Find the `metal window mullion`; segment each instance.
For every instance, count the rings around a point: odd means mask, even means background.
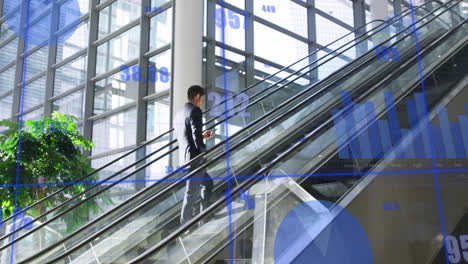
[[[26,26],[31,28],[33,26],[41,20],[49,15],[51,11],[50,9],[47,9],[44,11],[27,24]]]
[[[75,22],[71,22],[68,26],[65,26],[65,27],[61,29],[56,32],[55,33],[55,34],[57,37],[61,35],[65,34],[70,31],[73,30],[74,30],[79,27],[85,22],[89,19],[89,13],[83,15],[78,19],[76,19],[80,22],[78,22],[78,26],[75,25]]]
[[[217,47],[221,48],[221,47],[226,50],[229,51],[236,53],[243,56],[247,56],[248,54],[243,50],[230,45],[225,43],[223,43],[220,41],[215,41],[211,39],[210,41],[214,41],[213,42]]]
[[[148,89],[149,81],[142,81],[144,80],[148,80],[148,74],[149,58],[144,55],[149,51],[150,33],[150,22],[151,18],[145,15],[144,6],[151,6],[151,0],[142,0],[140,16],[140,36],[138,65],[140,66],[142,78],[138,85],[136,104],[136,114],[137,118],[136,123],[136,145],[139,146],[146,141],[147,103],[144,98]],[[146,186],[146,168],[137,173],[135,177],[136,180],[135,187],[138,191]],[[136,160],[143,159],[146,155],[146,148],[141,148],[136,153]],[[137,167],[144,165],[145,161],[137,165]]]
[[[255,21],[266,26],[286,35],[297,40],[302,42],[307,43],[309,42],[307,38],[299,34],[279,26],[276,24],[260,17],[254,16],[253,15]]]
[[[16,65],[16,61],[12,61],[12,62],[0,68],[0,74],[2,74],[9,69],[15,65]]]
[[[70,56],[65,59],[64,59],[59,62],[57,62],[53,65],[50,66],[55,69],[56,69],[61,67],[85,55],[86,55],[87,49],[84,49],[78,52],[77,52]]]
[[[393,3],[394,12],[394,16],[395,16],[401,13],[402,11],[402,5],[401,0],[394,0]]]
[[[94,115],[91,118],[90,116],[90,120],[94,120],[92,121],[104,119],[120,113],[128,111],[136,107],[136,102],[131,102],[126,104],[115,108],[109,111],[108,111]]]
[[[0,100],[3,99],[8,96],[12,94],[13,92],[13,90],[8,90],[10,91],[7,91],[3,93],[0,94]]]
[[[172,29],[171,44],[171,72],[172,76],[170,76],[170,87],[168,93],[169,91],[169,124],[170,128],[174,128],[174,120],[175,116],[174,109],[174,77],[173,79],[174,73],[174,59],[175,57],[174,52],[175,34],[176,12],[175,13],[176,5],[176,0],[172,0],[171,7],[172,5],[172,18],[171,25]],[[169,161],[171,165],[172,163],[173,155],[169,155]],[[173,139],[173,135],[171,132],[169,140],[171,142]],[[147,55],[148,59],[150,58]],[[143,144],[146,143],[145,141]]]
[[[116,149],[112,149],[112,150],[100,153],[89,157],[90,160],[94,160],[107,157],[118,154],[122,154],[122,153],[133,150],[137,146],[134,144],[127,146]]]
[[[152,57],[159,54],[171,49],[172,49],[172,45],[173,44],[169,43],[154,50],[149,51],[144,54],[145,57]]]
[[[15,38],[16,40],[17,36],[16,34],[13,34],[4,41],[1,43],[0,44],[0,49],[4,47],[14,40]]]
[[[255,79],[254,72],[255,68],[254,45],[255,40],[254,29],[254,22],[252,18],[254,11],[254,5],[252,0],[245,0],[245,10],[248,15],[244,18],[248,21],[248,25],[245,31],[245,50],[246,54],[245,63],[245,88],[246,88],[255,83]]]
[[[156,13],[152,12],[144,12],[144,15],[149,17],[150,18],[151,18],[160,14],[168,10],[168,9],[173,7],[173,3],[170,1],[165,3],[164,4],[159,6],[161,8],[161,12]],[[143,8],[144,10],[144,6],[142,6]]]
[[[308,50],[309,54],[311,54],[317,50],[318,49],[317,42],[317,30],[316,15],[315,0],[307,0],[308,7],[307,8],[307,12],[308,34],[308,41],[309,39]],[[313,69],[315,70],[311,71],[309,75],[311,82],[318,79],[318,69]],[[309,64],[310,64],[317,60],[317,53],[315,53],[311,56],[309,56]]]
[[[77,86],[58,95],[53,96],[49,98],[49,101],[54,101],[59,100],[72,94],[81,90],[85,87],[85,84],[81,84]]]
[[[353,2],[353,13],[354,25],[354,29],[356,29],[365,25],[366,21],[365,10],[365,5],[364,0],[356,0],[354,1]],[[365,29],[361,29],[360,31],[365,31]],[[358,32],[355,34],[359,34],[362,32]]]
[[[54,88],[55,69],[52,68],[56,61],[57,43],[54,43],[56,39],[58,42],[58,35],[56,38],[55,33],[59,28],[60,9],[57,3],[53,2],[52,4],[51,19],[52,20],[51,24],[49,42],[49,49],[47,66],[46,73],[46,87],[44,105],[44,116],[49,117],[52,113],[53,108],[52,103],[48,100],[53,96]]]
[[[42,103],[38,105],[36,105],[33,107],[29,108],[25,111],[23,112],[23,116],[35,111],[41,108],[42,106],[43,108],[43,103]],[[20,116],[19,112],[18,114],[15,114],[15,117],[19,117]]]
[[[20,83],[22,79],[22,75],[25,57],[20,55],[23,53],[25,46],[25,41],[18,36],[18,44],[16,60],[15,77],[13,94],[12,109],[11,117],[12,121],[17,122],[19,121],[19,116],[20,112],[21,102],[22,86],[18,87],[16,84]],[[20,29],[21,25],[26,25],[27,13],[27,8],[25,8],[27,1],[22,1],[23,8],[21,8]]]
[[[29,49],[23,53],[22,52],[21,56],[27,55],[26,54],[29,56],[30,56],[41,49],[48,44],[48,41],[47,40],[45,41],[39,45],[33,46],[29,48],[31,49]]]
[[[95,7],[97,11],[98,12],[111,5],[118,1],[119,0],[108,0],[100,4],[96,5],[96,7]]]
[[[207,33],[206,31],[208,41],[206,47],[206,82],[207,90],[213,90],[216,86],[216,70],[215,66],[216,58],[215,52],[216,46],[215,42],[216,37],[215,16],[216,2],[208,0],[206,1],[207,17],[207,21],[203,22],[207,24]]]
[[[253,12],[249,17],[249,23],[251,21],[250,20],[255,21],[266,26],[276,30],[290,37],[303,42],[307,42],[307,38],[302,36],[301,35],[290,30],[280,26],[268,20],[258,16],[255,16]],[[224,8],[232,10],[235,12],[240,12],[244,11],[240,8],[226,2],[223,2],[223,4]],[[213,1],[218,4],[220,4],[220,0],[208,0],[208,3]],[[213,17],[213,23],[214,21],[214,15]],[[211,39],[215,39],[214,37]],[[215,12],[214,9],[213,12]]]
[[[11,11],[7,14],[4,14],[2,9],[2,13],[0,13],[4,16],[0,19],[0,23],[4,23],[6,20],[6,18],[11,16],[16,12],[17,12],[22,9],[21,8],[19,4],[18,6],[12,9],[13,10],[8,10]],[[3,9],[3,4],[2,7]],[[2,2],[4,2],[3,0]]]
[[[308,3],[306,3],[301,0],[289,0],[289,1],[301,6],[305,8],[307,7]]]
[[[93,120],[89,119],[93,116],[94,100],[94,91],[95,83],[90,80],[94,77],[96,72],[97,52],[97,46],[91,45],[97,40],[98,34],[98,16],[99,14],[96,8],[98,0],[90,0],[89,23],[88,49],[87,54],[88,54],[87,65],[86,79],[84,92],[83,127],[83,136],[88,139],[92,141],[93,127]],[[85,155],[89,156],[91,155],[91,151],[84,151]]]
[[[215,42],[216,34],[215,17],[216,1],[212,0],[206,0],[206,6],[205,4],[206,12],[206,21],[203,22],[206,23],[206,43],[205,54],[206,58],[205,67],[205,89],[208,91],[213,91],[216,87],[216,65],[215,67],[216,57],[215,53],[216,49],[216,40]],[[207,141],[207,147],[212,147],[214,143],[211,141]],[[205,105],[207,110],[208,104],[208,100],[205,100]],[[203,64],[203,61],[200,62]]]
[[[139,19],[136,19],[131,22],[108,34],[102,37],[101,37],[94,43],[92,44],[98,46],[115,38],[125,33],[136,26],[139,25],[140,21]],[[111,32],[110,25],[108,31]]]
[[[112,54],[111,49],[111,43],[113,36],[109,37],[111,38],[104,38],[100,40],[106,42],[103,44],[93,43],[97,48],[101,45],[106,45],[106,49],[107,53],[105,65],[105,70],[108,71],[110,67],[110,62]],[[113,6],[111,5],[110,5],[108,10],[107,25],[107,32],[111,32],[112,14],[113,10]],[[99,17],[99,13],[103,10],[101,10],[97,12]],[[99,30],[98,32],[98,40],[99,38]],[[122,33],[118,33],[117,37],[119,35]],[[98,31],[99,29],[99,24],[98,26]]]
[[[4,2],[6,2],[4,0],[0,0],[0,12],[1,16],[5,15],[3,13]]]
[[[356,29],[362,27],[366,24],[366,16],[365,14],[366,8],[364,0],[356,0],[354,1],[353,2],[353,8],[354,28]],[[364,53],[368,49],[367,44],[367,42],[363,42],[359,44],[358,45],[356,49],[356,57],[357,57]],[[355,32],[355,34],[356,40],[360,35],[365,34],[366,30],[367,29],[363,28],[362,29]]]
[[[95,75],[94,77],[90,79],[93,82],[98,82],[102,80],[110,77],[115,74],[120,72],[120,65],[119,67],[111,69],[105,73],[99,75]],[[137,64],[138,62],[138,58],[126,62],[125,65],[129,66],[129,67]]]
[[[143,97],[143,100],[148,101],[153,101],[161,99],[165,99],[163,98],[170,96],[170,90],[165,90],[165,91],[154,93],[150,95]],[[147,141],[149,141],[148,139]]]
[[[27,86],[41,78],[45,76],[46,76],[46,72],[43,71],[43,72],[37,74],[32,77],[30,77],[24,82],[25,86]],[[19,83],[15,84],[16,87],[21,88],[21,86],[24,84],[20,81]]]
[[[314,8],[315,13],[332,22],[350,31],[352,31],[354,30],[353,26],[349,25],[349,24],[326,13],[319,9]]]

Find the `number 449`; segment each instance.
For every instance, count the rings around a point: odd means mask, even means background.
[[[460,263],[462,254],[465,261],[468,262],[468,235],[460,235],[459,239],[460,241],[460,248],[457,239],[455,236],[448,235],[446,238],[446,247],[450,263]]]

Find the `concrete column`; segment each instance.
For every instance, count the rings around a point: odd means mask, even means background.
[[[388,14],[388,4],[387,0],[371,0],[370,4],[371,20],[382,19],[380,20],[385,20],[385,19]]]
[[[202,85],[202,42],[204,17],[203,12],[203,0],[174,0],[175,9],[174,24],[173,72],[172,103],[172,110],[176,112],[183,107],[183,105],[187,100],[187,89],[192,85]]]
[[[370,4],[371,20],[385,20],[388,15],[390,15],[388,10],[388,1],[386,0],[371,0]],[[382,42],[386,40],[391,35],[387,34],[383,34],[383,32],[380,32],[375,35],[372,38],[374,42],[374,45],[377,45]]]

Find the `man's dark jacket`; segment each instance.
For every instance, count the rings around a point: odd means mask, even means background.
[[[185,104],[183,109],[177,113],[176,117],[175,128],[177,135],[178,144],[179,148],[179,164],[182,165],[186,163],[201,153],[206,151],[206,146],[203,141],[202,131],[203,127],[202,112],[200,108],[189,102]]]

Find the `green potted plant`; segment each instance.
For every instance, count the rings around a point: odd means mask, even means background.
[[[32,186],[19,186],[16,206],[24,208],[64,187],[63,183],[73,183],[93,171],[87,158],[81,154],[80,148],[88,150],[95,145],[79,134],[75,123],[78,119],[72,116],[54,112],[51,118],[45,117],[38,121],[26,121],[21,131],[18,124],[6,120],[0,121],[0,126],[9,127],[0,137],[0,185],[16,185],[16,168],[18,151],[20,151],[19,184],[31,184]],[[86,186],[82,184],[72,184],[69,188],[38,206],[28,209],[27,214],[31,216],[36,217],[46,212],[47,208],[52,208],[69,198],[80,193],[85,190]],[[86,203],[71,214],[67,214],[65,221],[67,233],[76,230],[87,217],[90,211],[98,212],[99,206],[95,201]],[[3,212],[3,217],[7,217],[13,214],[15,187],[3,187],[0,193],[0,200]],[[91,182],[98,180],[98,175],[93,175],[85,181]]]

